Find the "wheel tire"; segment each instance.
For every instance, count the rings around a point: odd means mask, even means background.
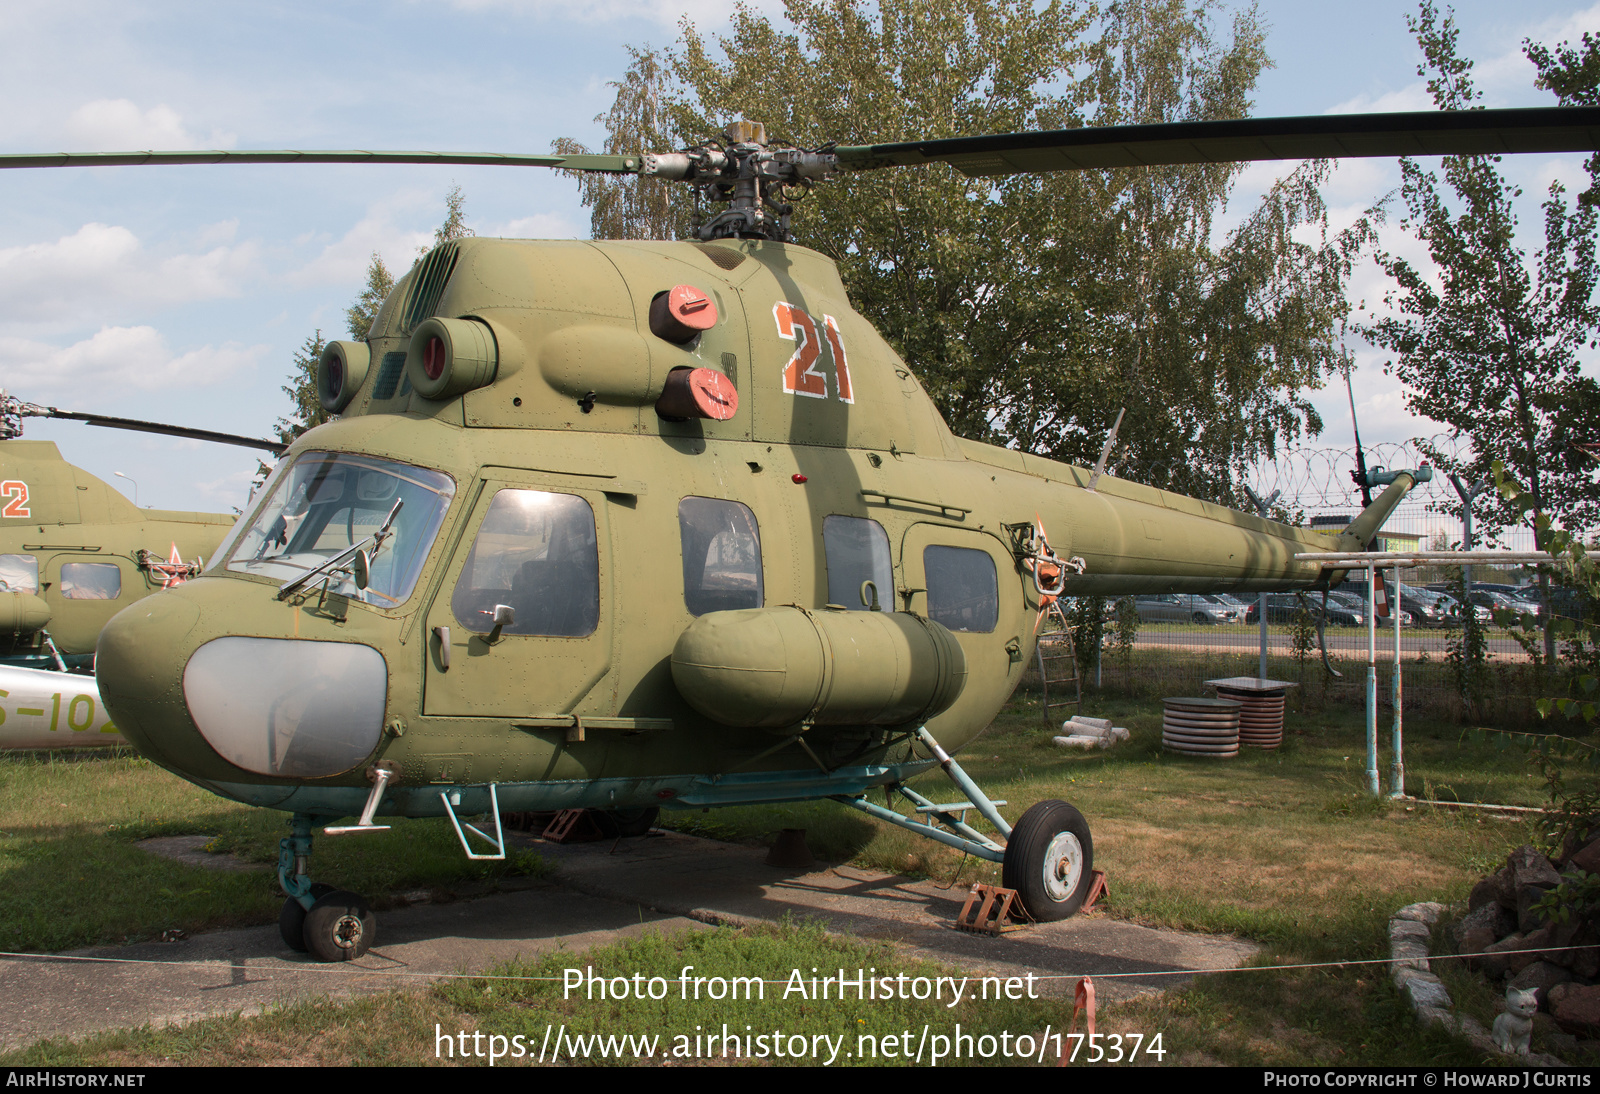
[[[1089,826],[1079,811],[1068,803],[1052,800],[1037,803],[1026,812],[1014,828],[1007,845],[1002,872],[1003,886],[1016,891],[1024,914],[1034,921],[1053,921],[1070,917],[1080,909],[1092,883],[1093,849]]]
[[[293,951],[303,953],[308,951],[304,938],[304,925],[307,911],[294,897],[288,897],[280,913],[279,927],[282,940]],[[314,900],[334,891],[332,886],[324,883],[314,883],[311,887],[310,892]]]
[[[305,915],[303,934],[307,950],[320,960],[332,962],[354,960],[366,954],[375,936],[375,917],[366,903],[358,894],[342,891],[334,891],[322,895]]]
[[[597,810],[592,813],[599,829],[606,838],[631,838],[645,835],[654,827],[660,812],[659,807],[644,807],[646,808],[615,810]]]
[[[1197,624],[1205,624],[1209,622],[1209,618],[1204,613],[1198,612],[1193,613],[1192,621]]]

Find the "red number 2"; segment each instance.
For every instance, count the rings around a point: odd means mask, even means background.
[[[28,486],[20,480],[7,480],[0,483],[0,499],[8,498],[12,499],[0,511],[0,517],[8,517],[29,518],[32,514],[27,505],[28,497]]]

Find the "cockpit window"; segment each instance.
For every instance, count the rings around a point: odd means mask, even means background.
[[[371,559],[369,586],[362,595],[356,588],[348,564],[332,569],[329,590],[384,607],[396,606],[409,597],[455,491],[454,480],[439,472],[374,458],[340,453],[312,452],[302,454],[286,472],[275,475],[271,495],[232,550],[226,569],[289,582],[364,542]],[[369,539],[380,530],[398,501],[401,505],[387,538],[375,552]]]
[[[469,631],[489,633],[496,604],[512,606],[515,620],[503,628],[502,634],[583,637],[596,631],[599,617],[599,569],[596,526],[593,510],[581,496],[509,488],[496,493],[452,595],[452,613]]]

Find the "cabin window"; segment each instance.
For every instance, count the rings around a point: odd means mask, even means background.
[[[691,613],[697,616],[716,611],[758,608],[765,604],[759,531],[753,512],[742,503],[701,497],[686,497],[680,502],[679,513],[682,548],[685,603]]]
[[[397,606],[409,597],[456,489],[452,478],[439,472],[390,461],[344,453],[302,452],[288,469],[269,480],[270,496],[243,532],[235,530],[228,570],[285,582],[327,565],[329,590],[385,607]],[[356,590],[349,563],[359,549],[369,552],[371,578],[365,591]],[[374,549],[373,538],[393,513],[394,519],[381,546]]]
[[[997,573],[993,559],[987,552],[975,549],[943,546],[930,546],[924,549],[924,564],[929,618],[954,631],[987,633],[993,631],[997,623],[999,606]]]
[[[878,605],[886,612],[894,609],[893,567],[888,537],[881,525],[871,519],[830,514],[824,521],[823,534],[828,584],[828,602],[854,610],[869,610],[870,604],[863,602],[863,584],[870,580],[876,588]]]
[[[28,554],[0,554],[0,591],[38,593],[38,565],[36,557]]]
[[[66,563],[62,565],[60,590],[63,598],[79,600],[113,600],[119,598],[121,587],[121,571],[115,563]]]
[[[475,538],[471,552],[454,589],[451,604],[453,614],[470,632],[489,633],[495,605],[506,604],[514,610],[514,622],[501,630],[503,635],[582,637],[595,633],[599,618],[599,565],[595,516],[587,501],[578,496],[523,489],[498,490]]]

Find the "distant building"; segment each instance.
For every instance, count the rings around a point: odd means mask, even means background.
[[[1380,551],[1400,551],[1413,552],[1423,549],[1424,536],[1418,533],[1413,533],[1384,530],[1378,533],[1374,549]],[[1347,514],[1326,514],[1311,517],[1309,521],[1310,528],[1331,532],[1341,531],[1348,526],[1354,517]]]
[[[1377,538],[1376,550],[1396,552],[1413,552],[1422,550],[1424,537],[1420,534],[1389,531],[1380,531]]]

